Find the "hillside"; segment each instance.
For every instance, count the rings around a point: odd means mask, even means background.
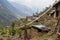
[[[20,20],[16,21],[13,20],[16,20],[17,20],[15,15],[12,15],[14,14],[10,11],[9,10],[8,8],[7,10],[5,6],[2,6],[0,7],[1,11],[0,17],[1,16],[0,18],[1,20],[0,19],[2,25],[4,21],[5,26],[7,23],[6,22],[6,21],[11,22],[13,23],[10,23],[12,24],[7,27],[4,27],[4,26],[0,27],[0,40],[60,40],[60,12],[59,8],[60,8],[60,4],[59,5],[60,1],[54,5],[51,7],[51,6],[42,12],[40,13],[33,14],[33,16],[28,16],[25,18],[20,18]],[[57,6],[55,5],[58,4]],[[13,22],[11,21],[15,21]],[[50,9],[50,10],[49,11],[49,9]],[[8,13],[9,13],[9,14],[8,15]],[[6,23],[6,24],[5,25],[5,23]],[[43,26],[40,26],[41,25]],[[59,6],[59,7],[58,7],[58,6]]]
[[[17,15],[13,12],[7,8],[7,5],[5,5],[5,1],[7,0],[0,0],[0,25],[4,25],[5,26],[9,25],[12,21],[17,20],[18,20]]]

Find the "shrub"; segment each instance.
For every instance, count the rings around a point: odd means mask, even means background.
[[[15,24],[14,21],[11,25],[11,26],[9,30],[9,34],[13,36],[15,35],[15,29],[14,28]]]
[[[0,27],[0,35],[3,35],[7,33],[7,31],[5,27]]]

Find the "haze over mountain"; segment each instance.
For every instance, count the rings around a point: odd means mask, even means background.
[[[43,10],[47,7],[48,7],[53,4],[56,0],[7,0],[11,3],[14,2],[18,4],[20,4],[26,6],[30,8],[35,12],[37,12],[38,9],[38,13],[39,12]],[[31,12],[31,14],[32,14],[32,13]]]
[[[30,13],[32,13],[32,10],[29,8],[23,5],[19,5],[19,4],[13,3],[12,4],[8,2],[7,0],[0,0],[0,25],[4,25],[4,26],[9,25],[12,21],[20,19],[20,17],[26,17],[26,16],[32,15]],[[14,5],[13,5],[14,4]]]
[[[17,11],[17,15],[18,14],[23,17],[30,16],[33,14],[33,10],[30,8],[24,5],[18,4],[14,2],[11,2],[11,5],[17,9],[16,13]]]
[[[5,0],[0,0],[0,25],[4,25],[5,26],[9,25],[12,21],[17,20],[18,20],[18,15],[16,14],[12,11],[11,12],[11,8],[10,10],[9,7],[10,3],[9,5],[6,3],[9,3]]]

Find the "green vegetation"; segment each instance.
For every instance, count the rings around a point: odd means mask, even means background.
[[[16,29],[16,33],[20,38],[21,36],[22,30]]]
[[[14,28],[15,24],[14,21],[11,25],[11,26],[9,30],[9,34],[13,36],[15,35],[15,29]]]
[[[3,35],[7,33],[7,31],[5,27],[1,26],[0,29],[0,35]]]

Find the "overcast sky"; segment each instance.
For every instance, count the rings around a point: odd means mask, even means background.
[[[19,4],[25,5],[31,8],[36,7],[37,9],[41,9],[46,7],[54,3],[55,0],[7,0],[10,2],[15,2]]]

